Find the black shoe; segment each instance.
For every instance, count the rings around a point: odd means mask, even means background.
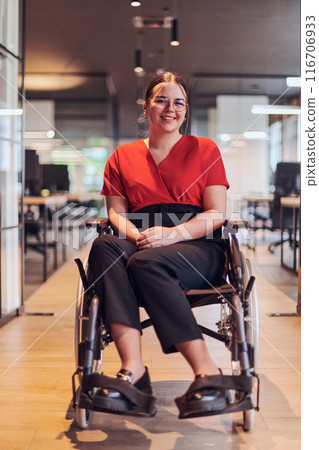
[[[224,409],[227,405],[225,394],[225,390],[223,388],[211,387],[209,388],[200,389],[189,394],[188,399],[189,404],[193,402],[198,404],[205,410],[209,409],[210,410],[215,410],[215,411]],[[196,375],[195,380],[206,377],[206,375],[199,374],[201,375]]]
[[[147,394],[152,394],[152,390],[150,378],[147,366],[145,367],[145,371],[143,375],[133,384],[134,376],[130,371],[125,369],[121,369],[117,374],[115,378],[124,380],[133,385],[134,387]],[[119,392],[113,389],[105,389],[101,388],[96,392],[95,397],[105,398],[120,399],[126,398]]]
[[[220,413],[226,409],[227,405],[226,393],[224,388],[214,386],[210,386],[210,382],[213,378],[213,376],[201,375],[197,375],[194,382],[191,385],[186,393],[181,397],[176,398],[175,401],[179,410],[179,418],[201,417],[202,416],[211,415]]]

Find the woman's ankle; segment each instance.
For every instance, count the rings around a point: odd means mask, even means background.
[[[136,363],[123,363],[121,369],[123,369],[127,370],[132,373],[134,377],[133,380],[133,384],[137,382],[145,373],[145,366],[140,364],[137,365]]]
[[[203,367],[204,368],[199,368],[195,371],[194,372],[195,377],[199,375],[206,375],[210,376],[215,375],[219,375],[221,374],[218,368],[216,370],[215,368]]]

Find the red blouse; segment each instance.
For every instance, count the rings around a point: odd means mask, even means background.
[[[229,188],[224,167],[219,149],[213,141],[207,138],[184,135],[175,145],[167,157],[157,166],[144,141],[140,140],[118,147],[107,161],[104,173],[104,183],[101,194],[106,195],[122,196],[128,199],[129,212],[134,212],[146,206],[161,203],[178,203],[195,205],[203,208],[202,196],[206,186],[217,185],[223,185]]]

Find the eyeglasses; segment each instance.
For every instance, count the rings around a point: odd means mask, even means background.
[[[170,107],[171,101],[166,97],[155,97],[153,101],[153,106],[159,109],[166,109]],[[174,99],[176,100],[172,101],[173,107],[175,111],[179,112],[183,111],[186,107],[187,103],[184,99]]]

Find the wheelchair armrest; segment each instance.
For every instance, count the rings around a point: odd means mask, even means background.
[[[100,233],[104,230],[107,230],[111,226],[108,218],[98,218],[94,219],[91,219],[87,221],[86,222],[86,228],[96,228],[97,232]]]

